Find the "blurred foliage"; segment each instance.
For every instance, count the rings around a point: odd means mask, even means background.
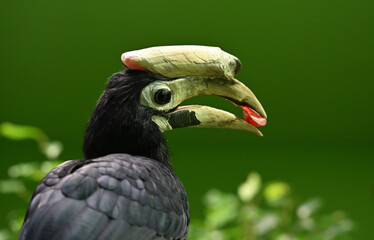
[[[348,240],[353,229],[353,223],[344,212],[339,210],[329,214],[319,214],[322,204],[319,198],[310,199],[300,204],[291,193],[291,188],[287,183],[278,181],[267,183],[262,183],[261,176],[254,172],[249,174],[247,180],[238,187],[237,195],[222,192],[218,190],[211,190],[204,196],[204,202],[206,209],[205,219],[191,219],[189,240],[220,240],[229,239],[268,240]],[[0,136],[13,140],[20,140],[31,139],[37,142],[40,150],[45,157],[44,161],[21,163],[11,166],[8,170],[9,179],[0,180],[0,194],[14,194],[26,202],[18,209],[10,209],[6,217],[8,221],[8,226],[0,231],[0,240],[17,239],[18,233],[22,225],[24,216],[33,190],[29,186],[34,186],[54,167],[63,162],[57,159],[62,151],[62,143],[55,141],[50,141],[46,134],[39,128],[20,125],[5,122],[0,124]]]
[[[62,151],[62,144],[57,141],[50,141],[46,134],[41,129],[31,126],[18,125],[8,122],[0,123],[0,136],[12,140],[25,140],[30,139],[36,141],[40,150],[46,158],[39,162],[28,162],[16,164],[8,168],[8,173],[9,179],[0,179],[0,194],[14,194],[25,202],[17,209],[9,209],[7,216],[5,216],[8,221],[8,225],[6,228],[0,229],[0,240],[10,240],[17,239],[19,231],[22,225],[25,214],[27,209],[28,203],[31,198],[35,185],[54,167],[62,163],[58,158]]]
[[[353,231],[353,222],[348,218],[344,212],[339,210],[329,214],[322,214],[319,212],[322,206],[322,202],[319,198],[310,199],[299,204],[295,197],[291,193],[291,188],[287,183],[278,181],[262,184],[261,177],[258,173],[253,172],[249,174],[247,180],[239,186],[237,195],[229,193],[224,193],[218,190],[211,190],[205,195],[204,200],[206,211],[205,219],[201,220],[191,220],[189,240],[236,240],[238,239],[249,240],[346,240],[351,239],[350,233]]]

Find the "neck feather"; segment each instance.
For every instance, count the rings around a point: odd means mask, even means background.
[[[127,94],[121,97],[121,93],[126,92],[126,89],[108,89],[108,87],[99,100],[92,114],[87,127],[84,138],[83,150],[85,159],[91,159],[115,153],[125,153],[136,156],[142,156],[159,161],[170,167],[168,151],[166,141],[158,127],[151,119],[154,112],[140,105],[136,102],[133,94]],[[126,99],[126,96],[131,96],[131,99]],[[115,74],[112,79],[116,76]]]

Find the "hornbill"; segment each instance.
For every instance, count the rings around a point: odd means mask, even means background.
[[[243,84],[233,77],[241,68],[240,60],[216,47],[190,46],[168,46],[151,48],[123,53],[122,58],[126,68],[111,77],[91,116],[85,133],[83,146],[84,158],[80,160],[70,160],[54,168],[38,185],[33,195],[19,236],[20,240],[37,239],[85,239],[187,239],[190,216],[186,193],[182,184],[173,171],[169,159],[167,145],[162,132],[176,128],[191,127],[226,128],[245,130],[261,135],[256,126],[266,125],[266,113],[253,93]],[[220,96],[243,108],[245,121],[228,112],[210,107],[197,105],[178,106],[186,99],[203,94]]]

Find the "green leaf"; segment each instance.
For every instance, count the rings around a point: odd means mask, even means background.
[[[10,223],[10,229],[14,232],[19,232],[22,226],[24,219],[24,217],[22,216],[11,220]]]
[[[229,222],[235,219],[238,214],[239,205],[239,201],[235,195],[223,193],[217,190],[210,190],[205,197],[205,205],[207,206],[206,225],[211,229],[216,229],[223,226]]]
[[[289,234],[282,234],[275,240],[300,240],[300,238],[297,238]]]
[[[1,229],[0,232],[0,240],[7,240],[11,238],[11,234],[10,234],[9,230],[5,229]]]
[[[339,236],[343,235],[353,230],[353,223],[352,221],[348,219],[345,219],[334,225],[329,227],[325,230],[323,234],[326,239],[331,240],[335,239]]]
[[[20,193],[25,191],[26,189],[24,185],[21,181],[13,179],[10,179],[6,180],[1,180],[0,183],[0,192],[5,194],[14,193]]]
[[[320,209],[322,205],[322,201],[318,198],[313,198],[315,199],[311,199],[302,204],[297,210],[297,215],[300,219],[304,219],[308,218],[314,213]]]
[[[52,141],[54,142],[49,142],[43,145],[42,147],[42,151],[45,156],[49,159],[56,159],[61,153],[63,149],[63,147],[62,143],[57,141]]]
[[[275,214],[269,213],[265,215],[264,215],[255,226],[256,232],[259,236],[264,235],[273,229],[277,227],[279,223],[279,219]]]
[[[240,198],[243,202],[250,202],[256,195],[259,191],[261,187],[261,177],[258,173],[254,172],[253,172],[248,175],[247,179],[244,183],[239,186],[238,190],[238,194]]]
[[[278,203],[288,195],[290,191],[290,189],[289,185],[283,182],[273,182],[266,186],[263,192],[264,197],[267,202],[271,205],[275,205]]]
[[[38,128],[30,126],[22,125],[17,125],[12,123],[6,122],[0,124],[0,135],[1,135],[6,138],[13,140],[19,140],[32,139],[38,141],[42,141],[47,140],[47,136],[45,135],[43,131]]]
[[[37,171],[38,165],[34,162],[30,163],[20,163],[9,167],[8,171],[8,175],[13,178],[22,177],[28,177],[34,174],[35,171]]]

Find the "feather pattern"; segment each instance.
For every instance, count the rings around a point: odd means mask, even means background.
[[[30,203],[23,227],[20,234],[19,239],[23,240],[32,239],[80,239],[84,240],[95,239],[185,239],[188,231],[189,215],[187,198],[182,184],[175,174],[163,163],[144,157],[137,157],[126,154],[113,154],[91,160],[76,160],[68,161],[52,170],[39,184]]]

